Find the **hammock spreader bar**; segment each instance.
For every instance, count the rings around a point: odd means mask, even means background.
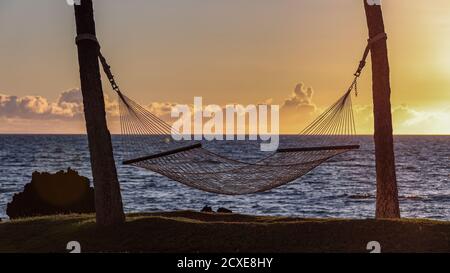
[[[319,151],[323,151],[342,150],[350,150],[359,149],[361,145],[341,145],[337,146],[330,146],[310,147],[290,148],[278,149],[277,152],[280,153],[301,152]]]
[[[124,161],[123,162],[124,165],[131,165],[135,163],[139,163],[140,162],[158,158],[167,156],[183,152],[202,147],[202,143],[198,143],[193,145],[192,145],[175,149],[151,155],[128,160]]]

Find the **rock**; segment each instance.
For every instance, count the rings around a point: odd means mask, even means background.
[[[25,186],[23,192],[14,195],[12,202],[7,204],[7,215],[12,219],[37,216],[78,213],[95,213],[94,190],[90,185],[89,179],[80,175],[69,168],[67,172],[61,171],[55,174],[34,172],[32,176],[32,181]]]
[[[209,213],[213,212],[212,208],[208,206],[206,206],[200,211],[203,212]]]
[[[225,208],[220,207],[222,208],[219,208],[217,212],[220,213],[234,213],[230,210]]]

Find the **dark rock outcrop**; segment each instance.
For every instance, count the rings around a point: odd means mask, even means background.
[[[208,206],[206,206],[200,211],[202,212],[209,213],[213,212],[212,208]]]
[[[90,187],[90,183],[88,178],[81,176],[76,172],[69,168],[67,172],[61,171],[54,174],[34,172],[32,176],[32,181],[25,186],[23,192],[14,195],[12,202],[7,205],[7,215],[12,219],[45,215],[69,214],[74,213],[95,213],[94,189]]]
[[[232,213],[232,211],[228,209],[224,208],[222,208],[222,207],[218,209],[217,212],[220,213]]]

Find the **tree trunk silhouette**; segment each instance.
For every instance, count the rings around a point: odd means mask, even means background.
[[[122,201],[115,163],[113,156],[111,137],[110,133],[107,127],[106,118],[105,106],[98,60],[98,52],[99,46],[95,41],[87,40],[82,40],[77,43],[78,47],[78,57],[79,61],[81,86],[89,145],[92,172],[94,181],[96,216],[97,224],[101,226],[108,226],[123,223],[125,219]],[[75,11],[77,34],[96,34],[92,0],[82,0],[80,5],[75,5]]]
[[[375,131],[374,135],[375,145],[377,184],[376,213],[376,218],[400,218],[400,213],[398,197],[393,139],[392,119],[390,97],[391,92],[390,85],[389,66],[386,40],[382,39],[373,44],[371,50],[372,68],[374,119],[374,127]],[[368,5],[367,0],[363,0],[364,2],[368,28],[369,32],[369,37],[372,38],[381,33],[385,32],[381,6],[379,5]]]

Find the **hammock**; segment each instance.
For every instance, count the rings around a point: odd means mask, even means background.
[[[351,143],[351,137],[355,132],[351,102],[351,89],[349,91],[305,129],[301,134],[305,143],[315,143],[313,146],[303,145],[296,147],[281,148],[267,156],[254,162],[243,161],[227,157],[205,148],[203,143],[191,141],[171,142],[171,127],[141,106],[119,92],[121,124],[123,143],[127,146],[125,150],[131,151],[128,155],[129,159],[125,160],[123,164],[144,168],[160,174],[191,187],[208,192],[229,195],[240,195],[266,191],[286,184],[303,176],[328,159],[353,149],[358,149],[359,145]]]
[[[118,94],[119,101],[122,144],[127,152],[127,158],[122,164],[139,167],[155,172],[193,188],[212,193],[231,195],[241,195],[262,192],[279,187],[300,178],[324,162],[336,156],[351,150],[359,149],[359,145],[351,138],[356,134],[351,95],[354,90],[357,95],[357,81],[364,67],[371,45],[375,42],[387,36],[383,33],[370,40],[367,46],[362,60],[351,84],[342,97],[327,109],[299,134],[302,140],[297,146],[283,147],[272,153],[253,161],[240,160],[205,148],[205,144],[197,141],[174,141],[172,137],[173,131],[170,125],[122,93],[117,84],[106,60],[99,50],[99,59],[114,91]],[[98,44],[96,37],[88,34],[82,34],[77,37],[77,43],[81,40],[92,40]]]

